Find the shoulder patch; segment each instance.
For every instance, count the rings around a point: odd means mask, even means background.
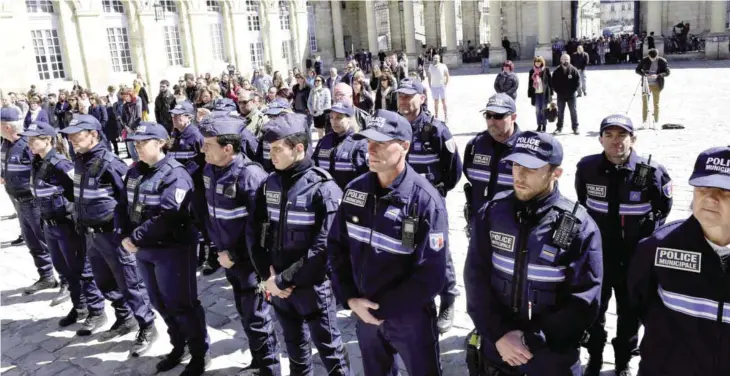
[[[429,236],[429,245],[432,250],[436,251],[440,251],[444,246],[444,237],[443,233],[439,232],[440,233],[430,233]]]
[[[187,193],[187,191],[183,189],[177,188],[176,187],[175,194],[175,200],[178,205],[182,204],[183,201]]]
[[[452,137],[445,142],[445,145],[448,151],[453,154],[454,153],[456,152],[457,146],[455,141]]]
[[[670,181],[662,187],[662,191],[664,195],[668,198],[672,198],[673,192],[673,186],[672,181]]]
[[[491,245],[495,248],[505,251],[509,252],[513,252],[514,250],[515,236],[503,233],[492,231],[490,232]]]
[[[607,187],[603,185],[586,184],[587,194],[591,196],[603,198],[605,198],[607,193]]]
[[[367,201],[367,193],[351,189],[347,189],[343,202],[354,205],[360,207],[364,207]]]
[[[668,248],[657,247],[655,255],[655,260],[654,265],[658,267],[666,268],[697,273],[701,273],[701,263],[702,253]]]

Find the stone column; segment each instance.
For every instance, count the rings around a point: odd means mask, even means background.
[[[210,71],[212,67],[212,60],[211,39],[208,15],[207,12],[198,10],[190,10],[189,15],[189,31],[188,36],[191,40],[191,54],[192,58],[189,63],[194,72],[199,75]],[[186,21],[181,19],[181,23]]]
[[[488,25],[490,32],[490,66],[495,67],[501,66],[505,60],[507,60],[506,52],[502,46],[502,31],[501,8],[501,0],[489,0],[489,20]]]
[[[550,42],[550,17],[549,19],[550,12],[549,3],[545,1],[537,1],[538,25],[538,43],[535,48],[534,56],[542,56],[545,60],[546,66],[550,66],[552,63],[552,45]]]
[[[403,22],[404,40],[405,44],[404,48],[408,61],[408,66],[409,70],[413,70],[417,69],[417,63],[418,51],[420,51],[420,45],[416,43],[415,34],[415,30],[414,7],[413,0],[405,0],[403,3]]]
[[[373,55],[375,57],[379,51],[378,42],[378,36],[376,18],[375,13],[374,2],[368,1],[363,1],[360,5],[365,8],[365,16],[366,14],[368,48]]]
[[[334,43],[335,51],[335,60],[340,61],[344,60],[345,56],[344,37],[342,24],[341,5],[341,1],[337,0],[334,0],[330,2],[332,16],[333,26]]]
[[[265,50],[265,66],[268,61],[273,71],[286,71],[288,67],[287,63],[282,60],[282,46],[281,27],[279,17],[278,1],[272,0],[260,1],[264,8],[262,19],[265,25],[262,35],[264,40]]]
[[[389,11],[390,31],[391,46],[391,50],[396,51],[402,51],[406,48],[403,44],[402,33],[402,19],[399,5],[398,1],[390,1],[388,4]]]
[[[290,52],[296,55],[295,63],[300,67],[304,66],[304,59],[311,54],[309,46],[308,31],[308,17],[306,5],[306,2],[302,0],[296,0],[294,3],[294,10],[292,18],[293,25],[296,25],[296,30],[292,30],[293,47],[294,51]]]
[[[250,56],[250,41],[248,35],[248,14],[245,9],[238,8],[231,11],[232,38],[234,47],[232,51],[231,59],[237,70],[241,72],[252,72]]]
[[[446,51],[442,57],[442,62],[449,67],[459,66],[461,63],[461,56],[458,51],[457,26],[457,17],[455,0],[445,0],[443,8],[443,19],[445,24],[446,42]]]
[[[439,27],[439,20],[442,15],[438,12],[440,5],[440,0],[430,1],[427,0],[423,2],[424,6],[425,31],[427,48],[435,47],[436,48],[440,46],[438,29]]]
[[[99,67],[111,67],[110,55],[107,48],[98,48],[101,46],[108,46],[107,35],[98,11],[84,11],[76,10],[76,16],[77,26],[83,35],[83,37],[78,39],[81,51],[81,58],[83,62],[84,70],[85,86],[96,90],[100,90],[109,84],[109,70],[99,69]],[[83,32],[94,30],[98,32]]]
[[[647,36],[650,32],[654,32],[654,36],[655,46],[661,56],[664,54],[664,45],[662,35],[662,21],[661,19],[663,2],[659,1],[643,1],[642,6],[647,6],[646,20],[647,30]]]
[[[711,28],[710,33],[706,38],[705,54],[707,59],[727,59],[730,55],[728,48],[728,38],[729,36],[726,27],[727,5],[727,1],[711,1]]]

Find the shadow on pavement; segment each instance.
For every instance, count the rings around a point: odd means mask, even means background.
[[[26,295],[22,292],[28,287],[22,287],[14,289],[0,292],[0,301],[3,306],[9,306],[17,304],[22,304],[41,301],[46,301],[50,302],[58,293],[58,288],[43,290],[30,295]]]

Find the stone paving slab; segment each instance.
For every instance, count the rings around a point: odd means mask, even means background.
[[[60,330],[56,322],[72,308],[69,302],[56,307],[48,307],[55,291],[44,291],[31,296],[22,296],[22,289],[34,282],[37,276],[27,247],[2,247],[0,254],[1,354],[0,371],[4,375],[104,375],[152,375],[158,358],[170,350],[164,324],[159,318],[157,324],[161,337],[148,354],[140,358],[127,359],[128,349],[134,339],[132,334],[107,342],[99,342],[98,335],[81,338],[74,335],[77,325]],[[653,159],[665,165],[674,181],[674,206],[669,220],[684,218],[690,213],[691,189],[687,183],[695,158],[700,151],[711,146],[730,144],[730,128],[725,111],[730,93],[730,62],[671,63],[672,73],[662,94],[661,123],[682,123],[687,129],[666,131],[643,130],[638,132],[637,150],[643,155],[653,155]],[[629,66],[607,67],[588,71],[588,96],[577,100],[582,134],[559,136],[565,151],[565,172],[560,185],[561,192],[575,198],[573,183],[576,162],[583,156],[602,151],[596,137],[600,120],[608,114],[626,112],[639,79]],[[251,356],[223,271],[199,279],[199,296],[206,310],[213,360],[209,375],[235,375],[251,361]],[[493,92],[494,74],[478,75],[478,68],[464,68],[453,72],[452,81],[447,90],[449,105],[449,126],[461,150],[475,134],[486,128],[479,111]],[[473,326],[466,312],[466,301],[462,298],[457,301],[455,328],[440,340],[444,375],[466,375],[464,339]],[[464,179],[447,198],[450,223],[451,250],[457,268],[459,288],[463,291],[462,271],[468,242],[463,234],[464,220],[462,212]],[[350,312],[338,312],[338,321],[356,375],[362,375],[361,357]],[[526,71],[518,70],[521,84],[517,101],[519,126],[523,129],[536,129],[534,110],[526,96],[528,79]],[[18,220],[0,221],[0,242],[9,242],[19,235]],[[640,123],[641,99],[638,93],[628,113],[636,123]],[[12,214],[12,207],[6,193],[0,194],[0,215]],[[606,346],[604,376],[612,375],[612,348]],[[613,304],[608,313],[608,331],[614,334],[616,322]],[[314,350],[318,376],[325,372]],[[179,367],[161,375],[177,375],[183,369]],[[288,359],[283,355],[283,367],[288,375]],[[113,311],[107,303],[107,313],[112,321]],[[631,362],[635,372],[638,360]]]

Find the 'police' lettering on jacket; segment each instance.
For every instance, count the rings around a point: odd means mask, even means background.
[[[515,236],[499,232],[490,231],[491,244],[495,248],[510,252],[514,251]]]
[[[596,197],[605,198],[607,189],[606,186],[602,185],[586,184],[587,193],[588,195]]]
[[[267,203],[272,204],[279,204],[280,202],[281,197],[281,193],[276,191],[267,191],[266,194],[266,199]]]
[[[656,250],[655,261],[655,266],[660,267],[692,272],[701,273],[701,262],[702,254],[698,252],[693,252],[689,251],[658,247]]]
[[[366,203],[367,199],[367,193],[354,190],[348,189],[345,195],[344,202],[360,207],[364,207]]]
[[[491,164],[491,155],[477,154],[474,155],[473,163],[476,164],[488,166],[492,165]]]

